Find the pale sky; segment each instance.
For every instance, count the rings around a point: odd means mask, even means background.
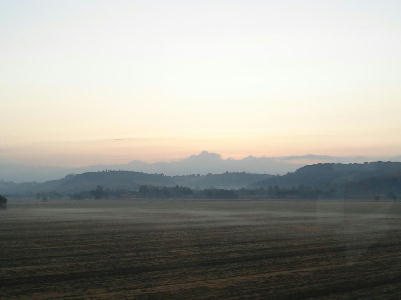
[[[205,150],[219,152],[225,157],[299,155],[307,153],[334,155],[401,155],[401,0],[287,0],[273,1],[251,0],[213,0],[193,1],[145,0],[139,1],[63,0],[0,0],[0,159],[55,165],[83,165],[95,163],[125,162],[134,159],[151,160],[168,160]]]

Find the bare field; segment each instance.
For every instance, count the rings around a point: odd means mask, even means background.
[[[315,298],[322,299],[398,299],[401,294],[401,203],[322,201],[249,201],[147,200],[114,202],[82,201],[16,204],[0,212],[0,299],[298,299]]]

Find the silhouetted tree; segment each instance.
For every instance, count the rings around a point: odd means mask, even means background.
[[[92,191],[92,194],[95,199],[100,199],[105,197],[106,196],[106,192],[104,190],[102,186],[98,185],[94,191]]]
[[[8,202],[7,198],[1,195],[0,196],[0,208],[5,208],[7,206],[7,202]]]

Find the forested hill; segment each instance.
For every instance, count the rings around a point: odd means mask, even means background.
[[[109,189],[118,190],[135,190],[141,185],[154,185],[171,186],[175,184],[170,177],[164,176],[160,174],[149,174],[137,172],[123,171],[103,171],[101,172],[90,172],[74,175],[69,175],[61,179],[49,181],[42,183],[20,183],[22,184],[12,183],[0,182],[0,193],[12,195],[31,195],[37,193],[47,193],[51,192],[64,194],[85,191],[94,189],[99,185],[103,186]]]
[[[174,182],[181,186],[189,187],[196,189],[217,188],[226,189],[233,189],[244,188],[250,185],[265,179],[272,178],[272,175],[264,174],[256,174],[241,172],[226,172],[221,174],[194,175],[176,176],[173,177]]]
[[[93,191],[100,187],[112,194],[122,195],[126,192],[138,192],[140,188],[147,186],[150,192],[140,194],[161,195],[167,194],[172,195],[181,194],[184,190],[167,190],[171,188],[177,186],[191,189],[195,194],[200,190],[216,189],[233,190],[239,190],[226,195],[241,197],[255,196],[267,198],[333,198],[344,197],[349,198],[368,197],[384,195],[388,198],[401,197],[401,163],[395,162],[376,162],[360,164],[320,164],[305,166],[292,173],[281,176],[274,176],[265,174],[235,173],[226,172],[221,174],[170,176],[129,171],[113,171],[91,172],[75,175],[70,175],[58,180],[49,181],[42,183],[12,183],[0,182],[0,193],[9,196],[32,196],[40,194],[45,194],[51,197],[59,195],[64,196],[70,196],[85,192]],[[166,191],[157,187],[166,187]]]
[[[262,174],[253,174],[241,172],[237,173],[232,173],[228,172],[221,174],[174,176],[168,176],[161,174],[150,174],[141,172],[125,171],[103,171],[99,172],[91,172],[75,175],[69,175],[61,179],[49,181],[42,183],[24,183],[20,184],[14,183],[0,182],[0,192],[9,195],[33,195],[37,193],[54,193],[67,194],[76,193],[93,190],[98,186],[111,190],[137,191],[141,185],[173,187],[177,185],[196,189],[214,188],[229,189],[236,189],[243,188],[259,181],[272,177],[272,175]]]
[[[373,163],[353,164],[337,164],[331,163],[310,165],[301,168],[294,172],[281,176],[275,176],[259,182],[249,185],[253,188],[266,188],[275,186],[279,187],[288,188],[300,186],[305,186],[318,188],[322,188],[338,186],[348,186],[352,185],[364,187],[365,182],[369,182],[373,185],[381,183],[388,185],[388,182],[396,182],[397,178],[401,178],[401,162],[371,162]]]

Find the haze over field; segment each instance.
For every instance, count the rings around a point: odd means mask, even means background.
[[[247,1],[210,0],[200,1],[159,0],[113,1],[97,0],[83,1],[10,1],[2,0],[0,4],[0,103],[1,119],[0,161],[24,164],[60,166],[69,168],[101,164],[122,164],[134,159],[148,162],[176,160],[207,149],[224,157],[243,158],[249,155],[275,157],[313,153],[335,156],[392,156],[401,154],[400,130],[401,92],[401,38],[401,2],[397,0],[369,1],[323,1],[319,0]]]

